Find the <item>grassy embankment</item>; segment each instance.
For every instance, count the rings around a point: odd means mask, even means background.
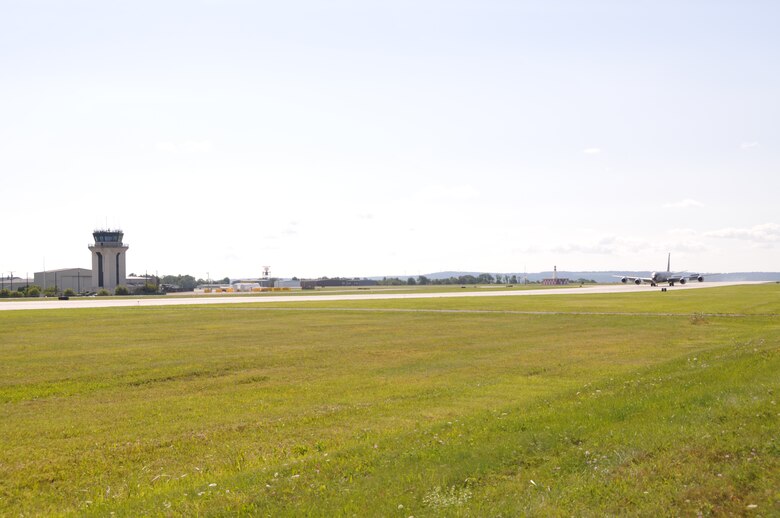
[[[780,513],[780,447],[778,443],[780,372],[780,287],[772,285],[642,294],[289,303],[269,311],[266,306],[134,308],[0,312],[0,515],[93,513],[97,515],[298,514],[400,516],[534,514],[544,515]]]

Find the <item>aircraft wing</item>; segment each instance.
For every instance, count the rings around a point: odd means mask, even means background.
[[[629,283],[633,283],[639,285],[645,283],[652,284],[653,280],[650,278],[637,277],[629,276],[623,276],[613,275],[613,277],[620,278],[621,282],[625,284]]]
[[[703,274],[686,272],[684,273],[674,273],[668,278],[667,282],[676,282],[684,285],[687,281],[693,281],[695,280],[701,282],[704,280]]]

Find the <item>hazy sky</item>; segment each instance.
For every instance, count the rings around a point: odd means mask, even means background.
[[[88,246],[93,228],[122,227],[128,245],[127,272],[257,277],[267,264],[277,276],[421,274],[442,270],[499,271],[661,269],[670,250],[673,268],[711,272],[780,269],[780,2],[752,0],[599,1],[571,0],[386,1],[72,1],[0,0],[0,172],[3,206],[0,274],[32,272],[45,268],[92,267]]]

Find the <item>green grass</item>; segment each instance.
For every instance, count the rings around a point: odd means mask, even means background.
[[[780,514],[779,392],[780,388],[780,287],[768,285],[634,294],[322,302],[206,307],[131,308],[0,312],[0,515],[267,515],[454,516],[654,514],[671,515]]]

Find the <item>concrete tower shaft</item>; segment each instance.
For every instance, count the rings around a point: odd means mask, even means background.
[[[126,267],[125,256],[129,246],[122,243],[123,235],[121,230],[107,230],[96,230],[92,233],[95,241],[89,248],[92,253],[92,284],[94,289],[104,289],[112,291],[118,286],[126,284]]]

